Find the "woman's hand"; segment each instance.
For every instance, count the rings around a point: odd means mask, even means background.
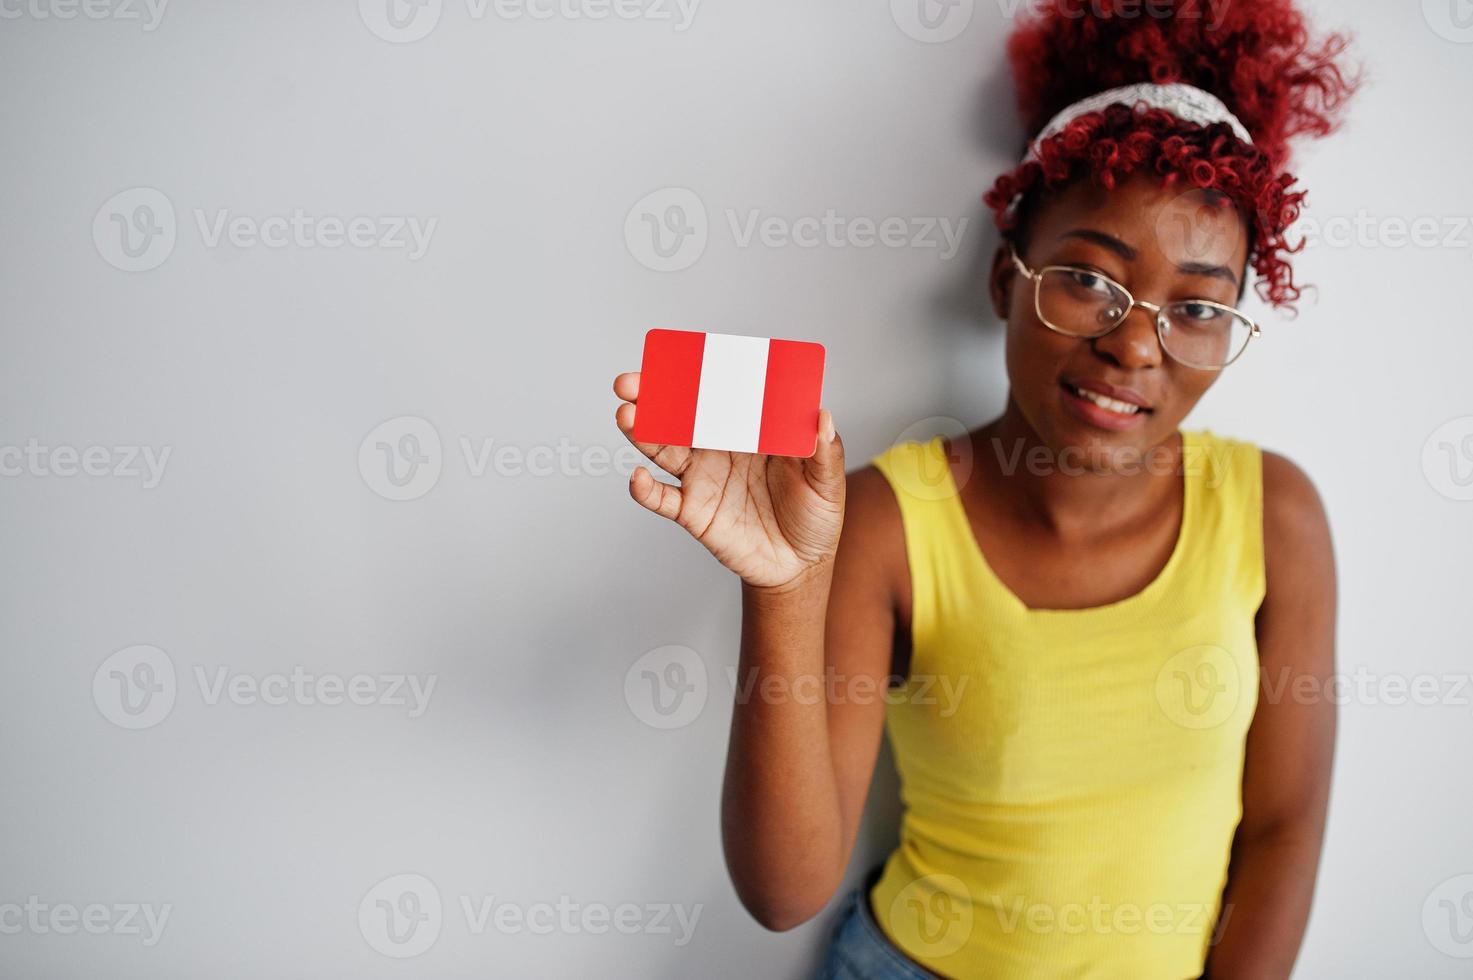
[[[640,374],[634,371],[616,376],[613,392],[625,402],[616,409],[616,423],[646,457],[679,480],[679,487],[661,483],[642,465],[631,474],[629,493],[642,506],[678,523],[750,587],[781,588],[799,584],[807,572],[833,559],[843,520],[845,489],[843,448],[828,410],[820,410],[817,452],[807,459],[657,445],[635,441],[631,435],[637,408]]]

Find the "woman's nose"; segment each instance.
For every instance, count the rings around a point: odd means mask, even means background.
[[[1094,340],[1095,351],[1124,368],[1141,368],[1158,366],[1164,356],[1157,331],[1157,313],[1137,300],[1127,312],[1123,321],[1111,332]]]

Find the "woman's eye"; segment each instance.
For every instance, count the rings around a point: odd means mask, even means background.
[[[1203,303],[1196,303],[1186,302],[1178,305],[1178,309],[1188,320],[1207,321],[1222,315],[1222,311],[1211,305]]]
[[[1070,275],[1078,285],[1089,291],[1104,294],[1110,294],[1112,290],[1107,280],[1102,277],[1089,271],[1088,270],[1070,270]]]

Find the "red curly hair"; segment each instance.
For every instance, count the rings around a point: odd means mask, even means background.
[[[1235,204],[1249,221],[1250,262],[1258,275],[1257,294],[1276,307],[1291,307],[1300,294],[1288,258],[1304,244],[1290,245],[1284,235],[1299,213],[1305,194],[1288,171],[1291,139],[1302,135],[1323,136],[1336,129],[1339,109],[1359,84],[1336,63],[1350,42],[1340,33],[1316,40],[1291,0],[1231,0],[1222,12],[1200,0],[1054,0],[1020,23],[1008,42],[1007,50],[1027,131],[1035,135],[1061,108],[1100,91],[1137,82],[1187,82],[1219,97],[1251,133],[1253,144],[1243,143],[1225,122],[1204,127],[1183,121],[1163,110],[1114,105],[1079,117],[1038,146],[1039,155],[998,178],[984,198],[1006,240],[1020,244],[1033,211],[1048,193],[1087,176],[1109,190],[1138,169],[1157,173],[1168,188],[1179,183],[1217,192],[1212,198]]]

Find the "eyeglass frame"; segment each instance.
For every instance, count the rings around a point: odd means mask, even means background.
[[[1106,336],[1121,326],[1134,308],[1138,306],[1153,314],[1158,341],[1164,354],[1179,363],[1197,370],[1222,370],[1236,361],[1247,349],[1252,339],[1261,335],[1261,328],[1255,320],[1234,307],[1207,299],[1178,300],[1173,302],[1189,302],[1203,304],[1224,311],[1245,321],[1250,327],[1248,339],[1237,353],[1221,365],[1207,366],[1189,363],[1167,349],[1163,326],[1167,322],[1162,305],[1136,299],[1128,289],[1108,276],[1088,267],[1068,265],[1049,265],[1033,271],[1021,259],[1015,247],[1010,245],[1009,251],[1016,269],[1034,284],[1034,310],[1040,321],[1049,329],[1064,336],[1094,340]],[[1096,334],[1081,334],[1068,332],[1048,321],[1041,309],[1041,283],[1044,273],[1054,270],[1086,272],[1105,281],[1120,291],[1128,301],[1115,324]]]

